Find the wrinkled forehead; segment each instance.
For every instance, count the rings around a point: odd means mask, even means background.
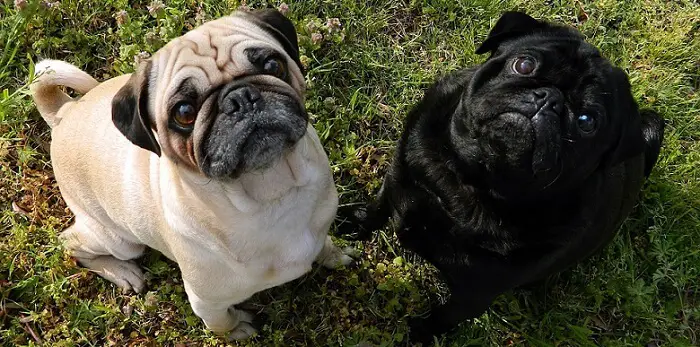
[[[299,68],[293,60],[286,53],[283,46],[268,32],[249,20],[243,15],[237,14],[208,22],[178,38],[171,41],[155,54],[152,59],[153,65],[152,76],[160,85],[156,89],[163,95],[170,95],[168,91],[179,86],[186,80],[202,91],[215,88],[247,74],[255,68],[246,55],[246,49],[271,49],[278,53],[281,57],[285,57],[290,74],[290,84],[297,92],[302,93],[303,89],[303,77]]]
[[[537,52],[544,55],[555,54],[561,56],[571,56],[576,54],[581,50],[585,50],[586,43],[578,37],[569,35],[564,36],[553,33],[543,33],[539,32],[522,36],[505,42],[499,47],[498,52],[501,54],[508,54],[524,52]]]

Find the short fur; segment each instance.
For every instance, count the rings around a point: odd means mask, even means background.
[[[346,222],[339,225],[339,233],[363,240],[383,226],[392,215],[398,225],[397,234],[400,243],[437,267],[452,291],[447,303],[432,308],[429,317],[409,322],[413,341],[424,341],[451,330],[462,321],[482,314],[497,295],[514,287],[530,283],[567,268],[604,246],[614,235],[635,204],[644,180],[656,162],[663,136],[663,120],[651,111],[638,112],[626,75],[607,61],[574,30],[534,19],[522,13],[510,12],[503,15],[478,51],[492,54],[482,65],[454,73],[440,80],[426,92],[424,98],[409,114],[394,159],[377,198],[367,205],[340,211]],[[532,75],[520,75],[513,70],[514,62],[524,56],[534,57],[538,64]],[[589,117],[595,117],[598,126],[592,134],[585,131]]]
[[[314,260],[328,267],[349,264],[350,258],[334,245],[327,233],[337,208],[337,195],[326,155],[303,107],[304,86],[293,24],[278,12],[269,10],[250,13],[239,13],[204,24],[163,47],[134,74],[117,77],[99,84],[84,72],[65,62],[49,60],[40,62],[32,89],[39,111],[52,127],[51,160],[61,193],[75,217],[75,223],[61,234],[65,246],[80,263],[126,290],[144,291],[143,271],[131,260],[141,256],[147,246],[155,249],[180,265],[185,290],[195,313],[202,318],[207,327],[232,339],[246,338],[255,331],[250,314],[233,307],[259,291],[290,281],[309,271]],[[191,128],[184,126],[175,119],[181,102],[192,104],[198,112]],[[286,72],[271,74],[263,66],[273,56]],[[80,99],[72,99],[58,88],[63,85],[84,94]]]

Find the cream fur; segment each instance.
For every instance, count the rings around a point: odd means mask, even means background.
[[[61,120],[55,116],[57,112],[66,102],[73,100],[67,94],[60,90],[59,86],[63,86],[71,88],[79,93],[84,94],[99,84],[97,81],[86,73],[73,65],[62,61],[54,60],[44,60],[35,65],[35,74],[36,78],[30,86],[30,90],[40,113],[52,128]]]
[[[110,115],[112,97],[128,82],[129,75],[117,77],[99,84],[84,72],[66,62],[44,61],[38,67],[53,72],[42,75],[32,88],[35,100],[42,115],[52,127],[51,159],[62,196],[76,217],[74,224],[61,234],[67,249],[84,265],[126,290],[144,291],[143,272],[131,261],[143,253],[146,246],[156,249],[179,265],[187,294],[194,311],[214,332],[227,333],[230,338],[246,338],[256,330],[250,325],[251,315],[232,307],[257,292],[295,279],[309,271],[315,260],[328,267],[349,264],[350,258],[334,245],[327,233],[336,211],[338,200],[327,157],[313,127],[309,125],[305,136],[272,167],[261,172],[247,173],[233,181],[215,181],[184,164],[167,144],[167,128],[159,128],[158,139],[165,152],[160,157],[131,143],[113,125]],[[228,53],[208,46],[209,42],[239,36],[239,44],[247,45],[261,42],[276,47],[280,45],[242,17],[233,16],[211,22],[170,43],[153,57],[149,108],[157,115],[156,122],[165,122],[164,104],[176,79],[194,76],[203,88],[210,88],[235,78],[241,68],[225,67],[240,62],[239,47],[228,43]],[[77,100],[71,99],[57,88],[63,84],[86,94]],[[292,87],[303,97],[303,77],[297,69]],[[214,68],[211,62],[222,63],[223,69]],[[209,69],[205,75],[210,80],[202,80],[202,69]],[[200,46],[195,50],[191,49],[193,43]]]

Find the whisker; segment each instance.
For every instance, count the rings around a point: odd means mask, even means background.
[[[547,189],[550,186],[557,182],[561,175],[563,170],[563,161],[560,160],[559,163],[560,163],[559,167],[559,171],[556,177],[548,184],[543,188],[541,189],[543,190]]]
[[[572,139],[564,137],[560,138],[564,141],[571,143],[575,143],[576,141]]]

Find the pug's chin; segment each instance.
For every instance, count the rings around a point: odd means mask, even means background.
[[[524,171],[531,172],[536,175],[543,172],[554,170],[559,163],[560,140],[558,116],[543,112],[537,112],[533,117],[517,112],[507,112],[499,114],[492,122],[491,126],[497,129],[502,141],[509,144],[515,139],[522,138],[522,140],[503,154],[507,157],[520,157],[519,164],[527,163],[527,167],[523,167]]]
[[[283,134],[266,134],[262,135],[258,133],[253,133],[248,138],[243,147],[241,156],[244,158],[243,166],[245,172],[263,170],[269,168],[281,158],[299,139],[287,139]]]
[[[463,155],[463,160],[472,160],[484,164],[486,184],[503,196],[519,196],[544,190],[555,181],[561,170],[558,160],[545,167],[542,159],[552,157],[558,157],[558,153],[551,155],[552,150],[557,150],[558,146],[547,143],[549,139],[557,138],[551,133],[558,132],[558,129],[542,129],[550,125],[538,117],[514,111],[509,111],[492,115],[488,122],[482,123],[485,130],[472,141],[479,143],[481,158]],[[462,145],[467,141],[460,141]]]

